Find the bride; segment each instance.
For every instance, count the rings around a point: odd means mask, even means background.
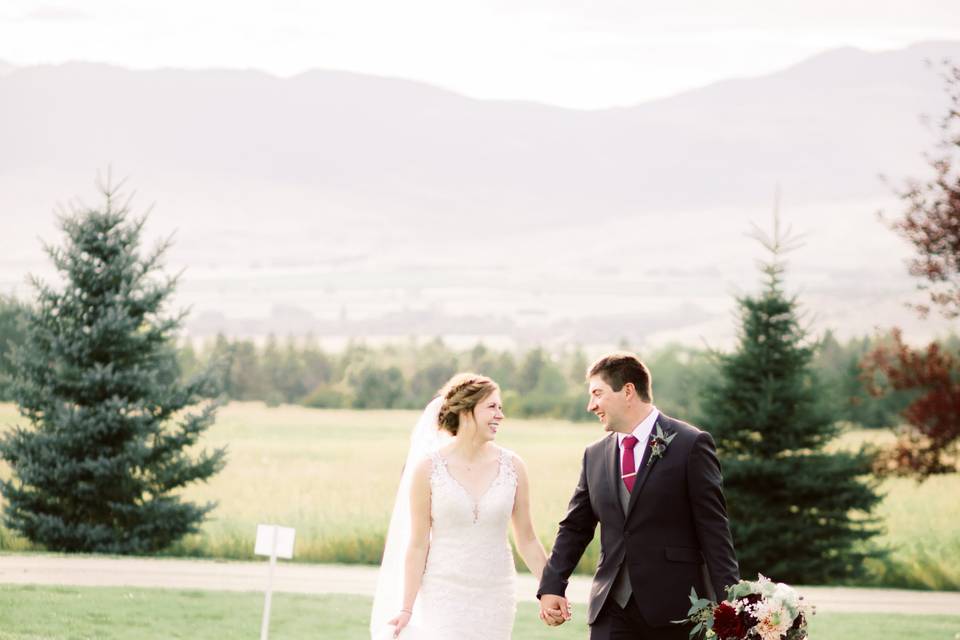
[[[515,567],[506,531],[508,522],[512,522],[517,549],[532,574],[539,580],[546,562],[545,550],[536,536],[531,516],[529,485],[524,463],[517,455],[493,443],[503,418],[500,391],[494,380],[474,373],[461,373],[450,379],[424,412],[414,430],[388,534],[371,619],[371,637],[375,640],[399,637],[403,640],[510,640],[516,609]]]

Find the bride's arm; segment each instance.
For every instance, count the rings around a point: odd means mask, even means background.
[[[544,548],[536,534],[531,515],[531,503],[528,476],[525,464],[518,456],[514,456],[513,461],[518,478],[516,497],[512,517],[512,524],[518,552],[533,575],[540,581],[546,562],[546,556]]]
[[[397,626],[397,635],[409,621],[421,583],[429,547],[429,536],[431,519],[430,512],[430,485],[431,461],[427,459],[420,463],[415,470],[411,479],[410,500],[411,534],[405,557],[404,584],[402,612],[389,623]]]

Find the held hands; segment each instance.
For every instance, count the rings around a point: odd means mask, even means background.
[[[571,619],[572,615],[572,607],[565,597],[551,594],[542,594],[540,598],[540,608],[539,617],[547,626],[558,626]]]
[[[396,626],[393,634],[393,638],[397,638],[404,627],[406,627],[410,620],[411,616],[411,612],[407,610],[402,610],[399,614],[392,619],[388,621],[388,625]]]

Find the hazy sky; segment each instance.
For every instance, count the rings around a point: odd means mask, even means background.
[[[78,60],[113,63],[136,68],[171,67],[256,68],[286,77],[311,68],[338,69],[421,80],[480,98],[528,99],[573,107],[598,107],[638,102],[734,76],[755,75],[776,70],[823,50],[841,46],[854,46],[873,51],[898,48],[923,40],[960,40],[960,9],[957,0],[810,0],[786,2],[774,0],[578,0],[275,0],[254,2],[247,0],[66,0],[59,2],[5,0],[0,6],[0,61],[18,65]]]

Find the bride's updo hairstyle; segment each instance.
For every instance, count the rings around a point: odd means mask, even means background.
[[[473,412],[475,407],[495,391],[499,390],[498,386],[491,378],[475,373],[460,373],[455,375],[444,385],[439,394],[443,399],[438,415],[438,423],[440,428],[456,435],[460,425],[460,412]]]

